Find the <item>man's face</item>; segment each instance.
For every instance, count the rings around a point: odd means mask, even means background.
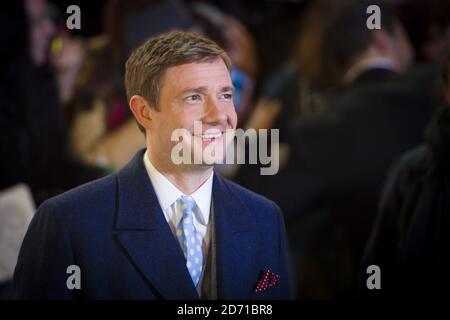
[[[226,129],[236,129],[237,117],[233,103],[233,89],[229,71],[221,58],[211,62],[191,63],[169,68],[165,73],[161,81],[160,96],[158,110],[150,108],[151,126],[147,132],[150,151],[152,158],[161,161],[171,161],[172,148],[179,142],[170,140],[175,129],[184,129],[183,143],[190,151],[191,159],[194,159],[193,150],[201,151],[201,160],[202,164],[221,161],[227,146],[232,139],[232,135],[225,135]],[[205,150],[212,148],[220,151],[211,158]],[[194,121],[202,124],[200,132],[194,129]]]

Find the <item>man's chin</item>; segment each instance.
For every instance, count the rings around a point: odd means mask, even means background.
[[[195,155],[193,155],[192,159],[194,159],[194,164],[197,164],[205,166],[211,166],[219,164],[223,164],[225,161],[225,155],[222,151],[220,153],[212,155],[210,154],[206,154],[204,153],[200,156],[195,157]]]
[[[194,162],[209,165],[219,164],[224,162],[226,146],[225,141],[222,137],[218,139],[208,140],[199,140],[195,141],[193,153],[192,154],[192,158],[196,160]]]

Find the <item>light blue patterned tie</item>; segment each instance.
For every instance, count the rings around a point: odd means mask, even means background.
[[[201,239],[194,226],[193,221],[193,210],[196,204],[193,198],[189,196],[181,196],[178,200],[180,203],[182,212],[182,216],[177,226],[176,233],[179,242],[186,258],[186,265],[193,281],[194,285],[197,286],[199,280],[202,272],[203,262],[203,255],[201,247]]]

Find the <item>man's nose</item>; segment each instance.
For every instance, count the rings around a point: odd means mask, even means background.
[[[207,104],[206,108],[207,108],[205,116],[203,120],[204,122],[212,124],[224,124],[227,122],[228,116],[225,107],[220,105],[219,101],[216,100],[218,99],[211,98],[207,100]]]

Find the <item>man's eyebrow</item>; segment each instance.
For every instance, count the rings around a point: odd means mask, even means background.
[[[181,95],[188,93],[200,93],[205,94],[208,90],[209,89],[205,86],[202,86],[198,87],[189,87],[182,90]],[[220,92],[228,92],[230,91],[234,93],[234,87],[232,86],[225,86],[220,89]]]
[[[207,87],[205,86],[201,86],[199,87],[189,87],[182,90],[181,94],[192,93],[206,93],[207,91]]]
[[[220,91],[221,92],[227,92],[232,91],[230,92],[234,93],[234,87],[232,86],[224,86],[226,87],[222,87]]]

